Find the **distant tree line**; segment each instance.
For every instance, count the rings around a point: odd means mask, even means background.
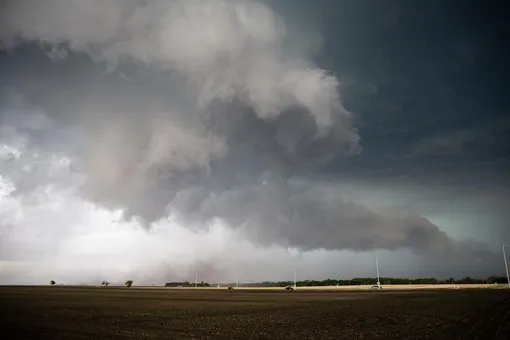
[[[508,283],[507,278],[498,276],[492,276],[486,279],[478,279],[469,277],[465,277],[461,279],[450,278],[445,280],[440,280],[433,278],[403,278],[381,277],[379,282],[382,284],[493,284],[497,283],[499,284]],[[340,279],[312,280],[297,281],[296,286],[332,286],[355,285],[373,285],[377,284],[377,278],[367,277],[365,278]],[[294,281],[263,281],[265,282],[257,283],[243,284],[244,287],[254,286],[275,287],[279,287],[294,286]]]
[[[210,287],[210,284],[206,282],[201,281],[203,282],[196,283],[187,281],[182,281],[184,282],[167,282],[165,285],[165,287]]]

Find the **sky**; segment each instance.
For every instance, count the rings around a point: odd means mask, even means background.
[[[510,198],[507,82],[509,26],[505,22],[505,9],[469,1],[460,6],[456,1],[392,1],[216,0],[114,0],[92,1],[46,0],[8,0],[0,3],[0,284],[44,284],[52,280],[67,284],[97,284],[104,280],[120,284],[129,279],[144,285],[161,285],[168,281],[195,280],[214,282],[291,280],[295,263],[298,279],[348,278],[375,275],[375,256],[379,257],[381,275],[405,277],[483,277],[505,274],[500,245],[510,243],[508,202]]]

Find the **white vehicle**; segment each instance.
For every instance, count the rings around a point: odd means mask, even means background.
[[[382,290],[382,286],[378,285],[374,285],[369,289],[374,290]]]

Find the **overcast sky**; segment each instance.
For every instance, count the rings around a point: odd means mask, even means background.
[[[346,278],[375,275],[375,254],[379,256],[382,276],[421,277],[448,277],[504,275],[500,244],[510,242],[509,120],[507,94],[509,28],[504,9],[475,2],[435,1],[174,0],[170,1],[111,0],[93,1],[47,0],[6,0],[0,6],[0,284],[44,284],[51,280],[71,284],[134,279],[135,283],[160,285],[167,281],[194,280],[196,271],[203,281],[247,281],[292,279],[294,262],[300,279]]]

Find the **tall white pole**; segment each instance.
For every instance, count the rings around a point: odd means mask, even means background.
[[[506,272],[508,286],[510,289],[510,278],[508,266],[507,260],[506,258],[505,247],[509,247],[510,249],[510,245],[504,245],[503,244],[502,249],[504,260]]]
[[[380,286],[379,268],[379,265],[378,254],[376,254],[376,261],[377,277],[377,285]]]

